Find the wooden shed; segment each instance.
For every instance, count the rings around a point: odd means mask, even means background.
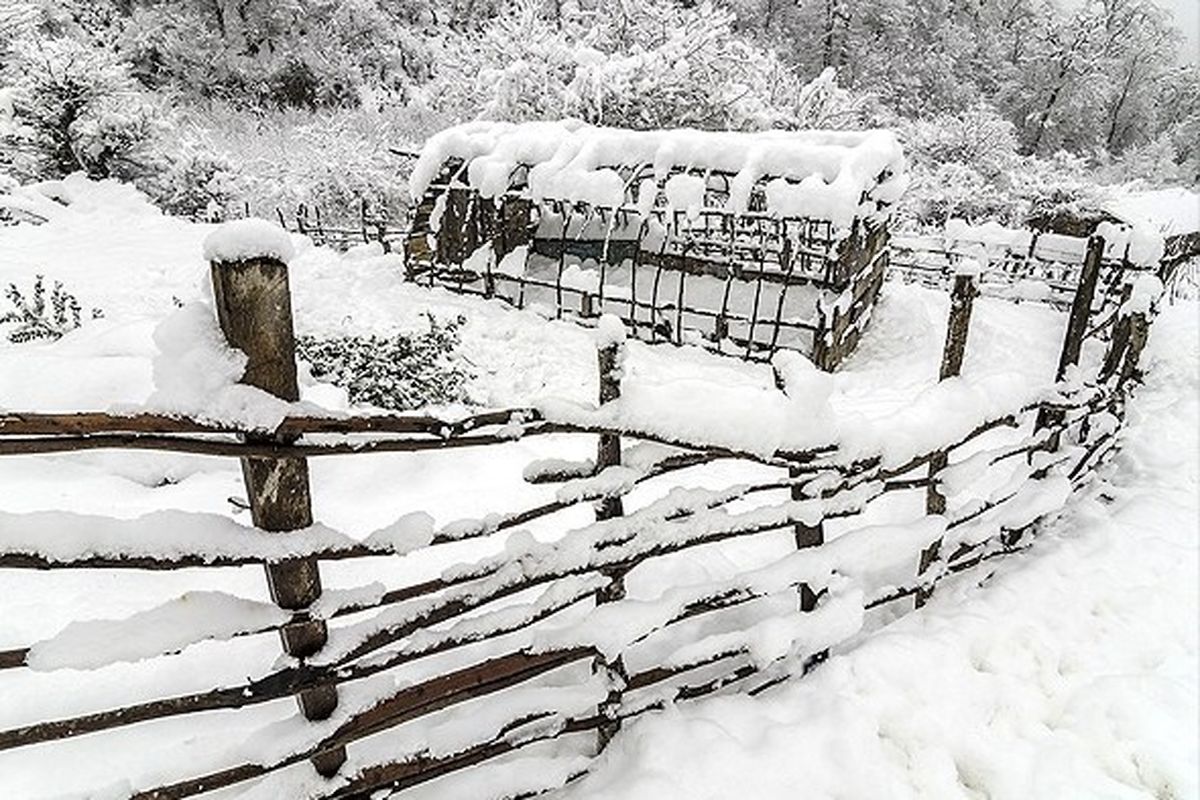
[[[629,131],[567,121],[517,124],[477,122],[450,129],[429,139],[414,169],[410,189],[418,207],[405,248],[409,278],[461,292],[501,298],[521,307],[539,306],[555,317],[591,318],[607,312],[621,316],[638,339],[700,345],[749,358],[767,359],[779,348],[799,349],[823,369],[832,370],[854,349],[878,296],[888,255],[887,218],[906,183],[902,150],[889,131],[711,132],[691,130]]]

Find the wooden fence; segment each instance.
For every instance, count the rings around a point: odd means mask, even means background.
[[[381,789],[402,789],[554,739],[574,740],[581,753],[605,744],[625,720],[665,705],[718,692],[757,692],[813,668],[833,648],[857,635],[872,610],[926,602],[940,580],[1029,545],[1040,520],[1057,512],[1115,448],[1126,395],[1135,382],[1152,310],[1145,303],[1125,302],[1111,325],[1096,326],[1090,316],[1101,264],[1094,257],[1084,265],[1061,352],[1057,390],[1043,401],[976,420],[928,450],[849,455],[835,447],[764,454],[690,442],[627,426],[550,418],[532,409],[493,410],[456,422],[415,415],[289,418],[270,432],[157,415],[7,413],[0,415],[0,455],[74,452],[102,447],[240,457],[255,527],[216,537],[224,518],[212,518],[213,535],[163,551],[138,523],[81,517],[80,526],[105,530],[104,542],[39,547],[58,534],[40,515],[0,514],[0,569],[213,569],[262,563],[280,622],[233,624],[230,637],[277,634],[289,659],[281,669],[234,684],[0,730],[0,749],[27,747],[199,712],[241,709],[294,696],[308,732],[282,755],[247,754],[246,761],[197,775],[181,762],[170,784],[132,787],[126,795],[144,800],[189,797],[251,781],[279,781],[274,797],[364,798]],[[597,457],[588,463],[540,462],[526,470],[526,481],[559,484],[553,500],[454,525],[356,541],[312,525],[308,457],[489,447],[551,433],[594,438]],[[244,381],[290,401],[297,395],[286,266],[268,257],[212,265],[218,319],[228,340],[249,356]],[[322,603],[321,562],[384,557],[496,537],[592,503],[596,520],[546,543],[517,537],[498,555],[459,565],[429,580]],[[626,596],[627,577],[682,553],[754,536],[785,536],[791,552],[727,579],[660,587],[650,596]],[[965,351],[977,278],[964,273],[955,278],[940,379],[957,376]],[[720,490],[678,488],[679,473],[718,461],[744,462],[773,476]],[[923,496],[925,517],[904,525],[866,525],[863,515],[882,497],[907,492]],[[622,342],[608,339],[597,351],[601,410],[620,409]],[[1071,374],[1088,337],[1104,339],[1108,353],[1098,373],[1083,381]],[[365,745],[401,725],[418,731],[423,745],[381,755]],[[37,645],[0,653],[0,669],[31,669]],[[392,679],[398,670],[437,657],[439,667],[418,680]],[[636,509],[623,501],[632,490],[658,485],[668,492]],[[552,777],[495,796],[532,796],[562,783]]]
[[[978,290],[985,295],[1019,302],[1034,301],[1065,309],[1071,305],[1087,258],[1089,243],[1101,237],[1081,237],[1031,230],[1008,232],[1012,234],[1024,234],[1028,242],[1020,247],[1010,244],[988,243],[970,239],[956,240],[948,236],[904,233],[892,235],[889,277],[934,288],[948,288],[956,272],[969,260],[980,261],[981,273]],[[1161,262],[1153,266],[1141,266],[1130,262],[1128,244],[1122,249],[1107,247],[1100,253],[1101,271],[1100,276],[1101,290],[1094,301],[1101,308],[1119,300],[1128,274],[1139,271],[1159,273],[1170,284],[1171,275],[1189,279],[1191,274],[1178,269],[1186,260],[1200,256],[1200,233],[1167,237]],[[1167,287],[1175,294],[1174,285]]]

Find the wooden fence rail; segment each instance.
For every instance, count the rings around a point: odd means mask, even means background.
[[[130,788],[129,798],[185,798],[252,781],[273,781],[277,796],[356,797],[408,787],[551,739],[589,734],[602,749],[625,720],[669,703],[726,691],[758,692],[814,666],[861,630],[865,613],[912,599],[923,605],[941,580],[1026,547],[1040,520],[1057,512],[1116,447],[1125,397],[1133,385],[1153,308],[1126,301],[1116,309],[1102,365],[1088,381],[1067,374],[1088,336],[1100,336],[1092,323],[1094,279],[1079,285],[1060,360],[1059,383],[1047,399],[994,416],[907,457],[848,454],[833,446],[765,454],[707,445],[610,423],[561,419],[527,408],[494,410],[456,421],[413,415],[287,418],[271,431],[160,415],[4,413],[0,417],[0,456],[71,452],[107,447],[162,450],[241,458],[254,529],[214,515],[187,517],[213,533],[167,551],[157,548],[141,521],[0,513],[0,569],[169,569],[264,564],[272,599],[285,613],[281,622],[235,625],[222,638],[279,635],[289,662],[245,681],[0,730],[0,750],[50,743],[148,722],[296,698],[306,731],[284,755],[256,756],[200,774],[180,763],[171,783]],[[526,480],[559,485],[554,500],[405,538],[373,537],[358,541],[313,524],[308,492],[307,456],[504,446],[519,438],[553,433],[594,438],[597,457],[588,465],[555,464],[527,470]],[[245,381],[287,400],[297,399],[286,264],[263,257],[212,265],[218,317],[226,337],[249,357]],[[594,520],[549,542],[512,540],[502,554],[459,565],[435,577],[329,605],[321,598],[321,561],[386,558],[494,537],[536,520],[557,524],[558,515],[585,504],[594,508]],[[679,554],[744,538],[779,534],[795,544],[788,553],[726,579],[663,588],[653,597],[627,597],[626,578],[632,571]],[[477,727],[442,744],[365,760],[355,755],[367,740],[402,726],[444,726],[493,701],[510,711],[479,716]],[[955,279],[940,380],[958,376],[967,346],[976,278],[965,273]],[[776,470],[776,477],[718,490],[679,488],[677,473],[725,460]],[[908,525],[867,526],[860,517],[876,500],[898,492],[920,493],[928,513]],[[602,336],[597,357],[602,409],[621,403],[622,336],[610,327]],[[42,642],[0,652],[0,670],[45,670]],[[64,524],[104,533],[103,544],[44,546]],[[792,641],[764,656],[755,626],[783,623]],[[981,471],[1000,487],[976,498],[948,477]],[[628,442],[653,442],[663,451],[651,461],[625,459]],[[648,485],[670,490],[636,508],[626,500],[631,490]],[[217,634],[197,631],[186,643],[167,642],[146,657],[175,653]],[[310,768],[325,778],[318,789],[298,789],[288,781]],[[436,656],[446,665],[410,680],[402,670]],[[827,522],[858,519],[835,538],[826,536]],[[100,667],[121,658],[92,652]]]

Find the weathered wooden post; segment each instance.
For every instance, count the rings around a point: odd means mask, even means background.
[[[225,224],[205,240],[205,255],[209,262],[219,324],[230,346],[242,350],[248,359],[242,381],[289,402],[299,400],[287,262],[293,251],[287,232],[263,220],[250,219]],[[242,457],[242,470],[255,526],[263,530],[283,533],[309,527],[313,523],[307,463],[303,457]],[[281,629],[282,646],[287,654],[303,660],[320,650],[328,639],[325,621],[310,616],[307,610],[322,592],[317,560],[298,558],[265,565],[271,597],[279,607],[293,612],[292,620]],[[306,719],[326,719],[338,705],[337,687],[330,685],[303,690],[296,697]],[[346,759],[343,747],[314,756],[312,762],[321,775],[331,776]],[[288,445],[294,438],[265,433],[246,433],[246,441]]]
[[[1091,236],[1088,241],[1085,259],[1081,272],[1080,281],[1070,311],[1067,331],[1064,340],[1056,373],[1056,380],[1062,380],[1070,367],[1078,364],[1095,294],[1105,247],[1105,240],[1100,236]]]
[[[1123,389],[1129,382],[1140,378],[1138,364],[1148,337],[1150,317],[1153,313],[1155,304],[1166,290],[1157,276],[1143,275],[1125,286],[1118,311],[1120,315],[1116,323],[1112,340],[1099,376],[1101,383],[1117,375],[1117,389]]]
[[[1097,286],[1105,244],[1103,237],[1091,236],[1088,241],[1086,254],[1078,285],[1069,314],[1068,323],[1056,372],[1056,381],[1062,381],[1071,367],[1078,364],[1091,312],[1091,308]],[[1063,411],[1044,408],[1039,411],[1035,425],[1038,431],[1058,425],[1063,420]],[[1050,449],[1057,449],[1058,437],[1056,433],[1049,442]]]
[[[797,550],[820,546],[824,543],[824,532],[823,521],[819,521],[814,527],[798,521],[793,528],[794,539]],[[793,500],[804,500],[804,492],[799,480],[804,471],[798,466],[790,466],[788,470],[790,485],[790,495]],[[816,607],[816,592],[807,584],[801,584],[799,588],[801,611],[813,611]],[[776,388],[787,394],[787,382],[778,362],[778,354],[773,369]]]
[[[959,266],[960,272],[956,275],[952,290],[946,337],[939,373],[939,382],[960,375],[968,337],[973,301],[977,294],[978,263],[965,259]],[[947,451],[938,451],[931,456],[929,464],[929,483],[926,489],[926,515],[944,515],[946,508],[946,500],[937,483],[937,476],[949,464]],[[923,576],[938,559],[942,543],[940,537],[921,552],[917,577]],[[914,600],[917,607],[923,606],[932,594],[932,589],[920,588]]]
[[[625,327],[616,315],[606,314],[600,318],[597,329],[597,356],[599,375],[599,401],[601,405],[614,401],[620,397],[625,344]],[[605,671],[613,685],[600,712],[609,719],[597,729],[597,748],[603,750],[620,729],[620,721],[615,715],[620,706],[622,689],[628,679],[622,657],[619,657],[610,663],[603,658],[597,658],[596,669]],[[613,433],[601,433],[598,440],[596,464],[596,472],[621,464],[621,450],[620,435]],[[610,582],[596,593],[597,604],[620,601],[625,597],[624,570],[619,569],[604,572]],[[623,516],[623,503],[621,497],[603,497],[596,503],[595,512],[597,521]]]
[[[604,315],[600,321],[597,354],[599,377],[599,401],[601,405],[619,399],[621,392],[621,382],[624,351],[624,325],[618,318],[612,315]],[[597,472],[621,463],[621,451],[620,436],[614,433],[601,433],[598,441],[596,465]],[[596,516],[599,521],[623,515],[623,505],[620,497],[605,497],[597,505]]]

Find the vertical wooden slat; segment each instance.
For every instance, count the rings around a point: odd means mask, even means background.
[[[952,291],[946,338],[939,373],[939,382],[960,375],[969,331],[969,326],[974,299],[977,294],[976,278],[975,274],[958,274],[955,279]],[[938,473],[947,466],[948,458],[946,451],[939,451],[931,457],[929,465],[930,482],[926,490],[926,515],[944,515],[946,508],[946,498],[941,492],[936,480]],[[937,539],[921,552],[917,576],[923,576],[938,559],[941,547],[941,539]],[[932,589],[917,592],[915,602],[917,607],[924,605],[932,594]]]
[[[1141,373],[1139,367],[1140,357],[1148,338],[1149,324],[1146,313],[1137,312],[1130,315],[1130,328],[1129,341],[1121,371],[1118,386],[1124,388],[1132,381],[1141,380]]]
[[[218,321],[229,345],[246,353],[247,362],[242,381],[287,401],[299,400],[295,360],[295,348],[287,264],[270,256],[234,261],[213,261],[211,271]],[[281,533],[306,528],[313,524],[307,459],[249,457],[240,459],[254,525],[263,530]],[[292,559],[265,565],[270,595],[277,605],[294,613],[291,621],[280,630],[285,653],[303,659],[322,649],[328,637],[324,620],[311,618],[306,610],[321,595],[321,580],[316,559]],[[337,691],[333,685],[303,690],[296,699],[307,720],[326,719],[337,706]],[[332,775],[345,760],[344,750],[338,749],[317,755],[312,762],[322,775]],[[288,441],[285,437],[258,433],[245,435],[247,440],[262,442]]]

